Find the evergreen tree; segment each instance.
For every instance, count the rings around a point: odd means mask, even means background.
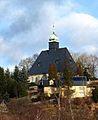
[[[98,102],[98,87],[96,87],[92,92],[92,97],[95,102]]]
[[[20,72],[18,67],[16,65],[15,67],[13,76],[16,81],[19,82],[20,78]]]
[[[0,99],[2,100],[4,96],[6,93],[6,85],[7,87],[5,78],[4,74],[4,70],[1,66],[0,68]]]
[[[65,66],[66,66],[64,71],[63,74],[64,79],[63,84],[64,87],[66,88],[65,93],[67,96],[67,97],[71,97],[70,96],[72,92],[70,89],[72,87],[73,83],[72,77],[74,76],[74,72],[73,74],[72,69],[70,65],[70,64],[65,62]]]
[[[54,80],[53,79],[58,80],[57,73],[57,69],[55,64],[51,64],[49,67],[48,72],[49,76],[49,80],[52,80],[50,79]]]
[[[27,71],[25,67],[23,67],[20,74],[21,74],[20,77],[21,75],[21,80],[25,82],[27,82],[28,76],[28,75]]]
[[[20,98],[18,97],[20,97],[20,92],[19,94],[20,89],[19,91],[20,85],[20,72],[18,67],[16,66],[15,65],[14,74],[13,72],[13,77],[16,82],[16,97]]]
[[[15,68],[14,72],[13,77],[17,84],[15,85],[17,85],[16,90],[17,97],[21,97],[27,95],[27,80],[28,76],[27,78],[27,73],[24,67],[23,66],[22,70],[19,70],[19,69],[16,65]]]
[[[73,85],[73,79],[72,79],[74,75],[74,72],[73,74],[72,69],[70,63],[66,63],[65,61],[65,67],[66,65],[63,75],[64,78],[63,87],[65,87],[65,94],[67,98],[69,103],[69,107],[72,119],[73,120],[74,120],[74,116],[71,103],[71,95],[72,95],[74,91],[70,89]]]
[[[26,70],[24,66],[20,72],[20,79],[21,77],[20,81],[21,79],[20,83],[21,82],[20,88],[21,86],[20,90],[21,88],[20,95],[23,96],[27,95],[27,91],[28,85],[27,83],[28,75]]]
[[[7,85],[7,94],[8,94],[10,98],[16,97],[16,89],[17,83],[12,77],[8,68],[5,72],[5,78]]]

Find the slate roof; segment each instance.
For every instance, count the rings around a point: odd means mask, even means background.
[[[88,87],[98,87],[98,80],[92,80],[94,81],[90,81],[88,85]]]
[[[87,84],[87,77],[85,76],[78,76],[80,77],[76,76],[74,78],[73,76],[74,86],[86,86]]]
[[[76,71],[76,65],[67,48],[60,48],[56,49],[51,49],[44,51],[42,51],[35,62],[29,70],[29,75],[45,74],[49,73],[48,72],[49,66],[51,64],[55,64],[57,68],[58,73],[59,72],[62,72],[64,69],[64,62],[70,63],[73,71]]]

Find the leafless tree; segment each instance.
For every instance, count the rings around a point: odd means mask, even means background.
[[[75,54],[73,53],[72,55],[75,61],[76,62],[81,63],[81,65],[83,69],[87,68],[89,73],[92,77],[95,77],[96,72],[98,65],[98,57],[95,55],[90,55],[83,53],[85,54]]]
[[[36,59],[37,59],[38,55],[37,53],[32,56],[21,60],[18,66],[19,66],[20,70],[21,69],[24,67],[25,67],[27,71],[33,64]]]

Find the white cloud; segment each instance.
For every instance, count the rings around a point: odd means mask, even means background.
[[[21,1],[13,0],[4,0],[7,1],[1,4],[0,5],[0,15],[4,16],[4,18],[2,17],[3,21],[5,21],[5,28],[1,30],[4,33],[0,32],[1,39],[0,37],[0,52],[1,50],[0,56],[2,60],[3,61],[8,64],[17,64],[20,60],[26,56],[30,56],[35,52],[39,51],[44,48],[46,49],[47,47],[49,35],[51,34],[52,30],[52,25],[55,24],[55,30],[60,38],[61,38],[60,42],[64,47],[68,47],[74,50],[80,51],[85,51],[85,52],[89,50],[90,53],[97,53],[98,51],[97,47],[98,43],[97,38],[98,40],[98,19],[86,13],[81,12],[78,10],[82,7],[79,4],[71,2],[73,0],[63,0],[63,2],[57,2],[57,0],[51,1],[53,0],[42,0],[44,1],[36,0],[37,1],[32,0],[28,0],[28,2],[25,0],[19,0]],[[5,59],[2,57],[6,55]],[[5,10],[5,14],[3,13]],[[8,24],[7,28],[6,24]]]
[[[91,48],[93,48],[92,51],[93,52],[95,53],[96,50],[96,53],[98,49],[93,49],[97,47],[98,41],[98,19],[90,15],[83,13],[79,13],[74,12],[70,13],[70,15],[64,17],[60,20],[57,23],[58,31],[62,33],[60,35],[64,37],[64,35],[67,35],[74,48],[75,48],[75,47],[79,49],[88,47],[89,46],[90,49]],[[91,47],[90,46],[94,46],[92,47]],[[67,40],[66,42],[68,42]],[[89,54],[89,51],[88,52]]]
[[[92,45],[89,46],[87,45],[83,47],[82,46],[81,50],[84,54],[85,52],[89,54],[97,54],[98,50],[98,48]]]

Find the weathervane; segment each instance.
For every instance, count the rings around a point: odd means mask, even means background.
[[[52,27],[53,27],[53,33],[50,35],[49,42],[57,42],[58,40],[58,38],[54,31],[55,31],[55,28],[54,23]]]
[[[55,25],[53,23],[53,34],[55,30]]]

